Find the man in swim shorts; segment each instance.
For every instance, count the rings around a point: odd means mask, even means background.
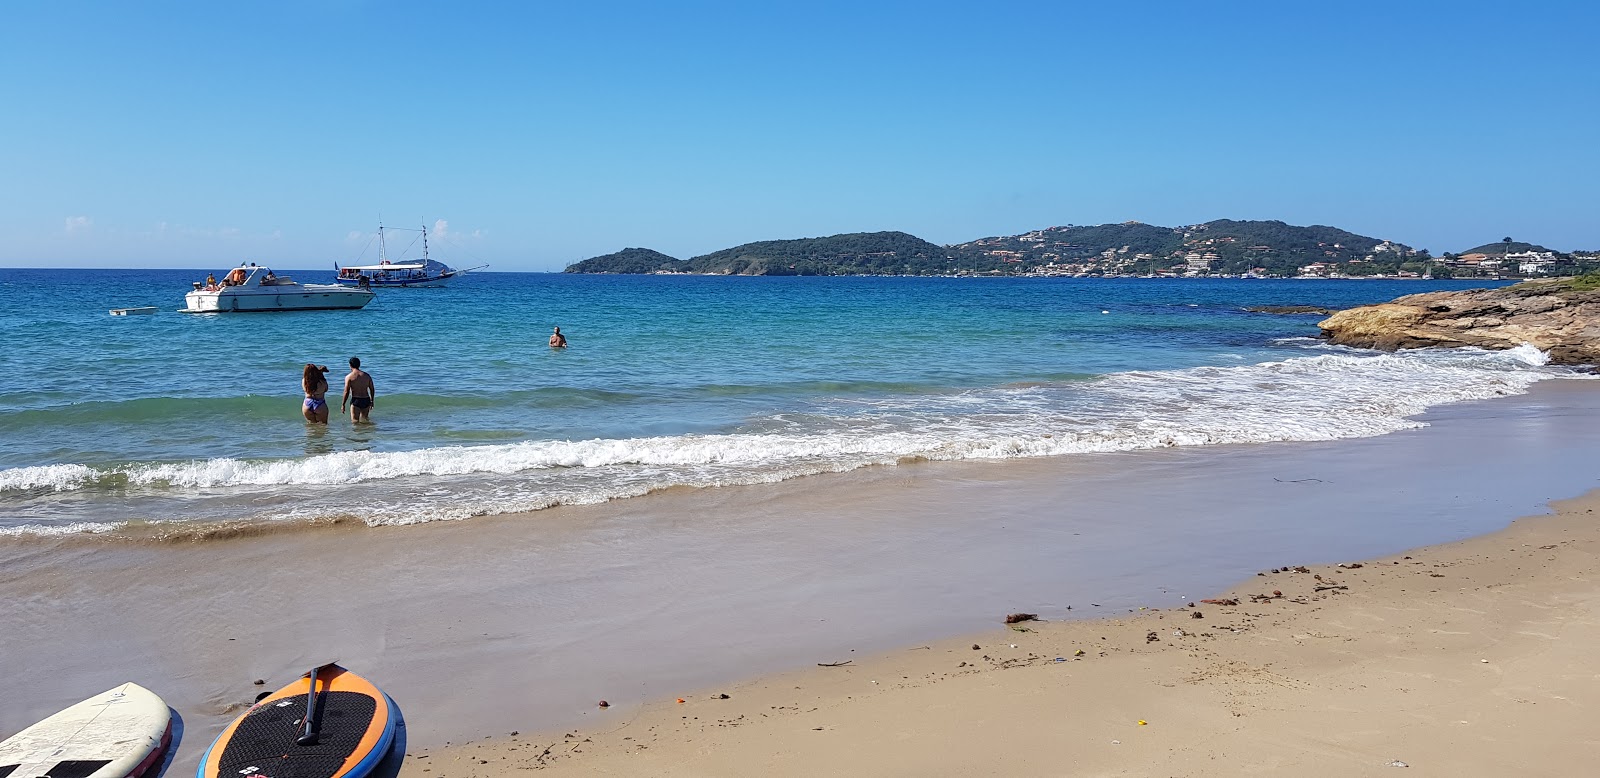
[[[357,423],[369,420],[370,409],[375,405],[375,387],[371,375],[360,369],[361,361],[356,357],[350,357],[349,364],[351,369],[345,380],[345,386],[341,404],[341,414],[348,403],[350,410],[351,421]]]
[[[559,326],[555,326],[553,334],[549,337],[549,346],[552,348],[564,348],[568,345],[565,337],[561,332]]]

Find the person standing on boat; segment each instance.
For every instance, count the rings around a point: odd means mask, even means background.
[[[360,369],[361,362],[358,357],[350,357],[349,362],[351,370],[345,379],[345,386],[341,403],[341,414],[348,403],[350,410],[350,416],[353,423],[368,421],[370,409],[375,405],[375,386],[370,374]]]
[[[329,388],[325,375],[328,366],[308,363],[303,368],[302,386],[305,397],[302,405],[303,415],[308,422],[323,424],[327,424],[329,419],[329,410],[324,396]]]
[[[567,340],[560,330],[559,326],[555,326],[553,334],[549,337],[549,346],[552,348],[565,348],[567,345]]]

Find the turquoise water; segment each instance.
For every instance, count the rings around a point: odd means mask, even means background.
[[[1434,352],[1386,355],[1330,348],[1311,340],[1318,317],[1249,313],[1244,306],[1267,304],[1357,305],[1431,289],[1468,287],[1460,282],[1114,279],[776,278],[477,273],[443,289],[385,289],[366,310],[210,315],[177,314],[184,291],[206,271],[0,271],[0,478],[0,532],[111,529],[125,522],[251,522],[353,517],[375,524],[451,519],[634,496],[665,487],[768,482],[813,473],[918,460],[1076,455],[1162,446],[1330,439],[1381,434],[1414,425],[1408,418],[1436,404],[1516,392],[1562,371],[1542,366],[1537,353]],[[335,399],[346,359],[359,355],[379,388],[373,426],[308,426],[300,416],[299,372],[305,361],[329,365]],[[160,306],[155,316],[110,317],[109,307]],[[557,324],[572,346],[557,352],[544,344]],[[331,271],[293,273],[302,282],[330,281]]]

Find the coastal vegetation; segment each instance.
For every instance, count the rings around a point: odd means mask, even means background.
[[[657,251],[645,248],[626,248],[617,252],[588,259],[568,267],[565,272],[580,273],[603,273],[646,274],[672,270],[681,265],[682,261]]]
[[[1222,220],[1170,228],[1133,221],[1114,224],[1054,226],[1017,235],[993,236],[943,247],[904,232],[888,231],[754,242],[683,260],[647,248],[632,248],[574,263],[565,270],[574,273],[683,273],[737,275],[889,275],[1377,277],[1512,277],[1522,272],[1517,254],[1549,252],[1528,275],[1567,275],[1600,268],[1600,256],[1590,253],[1558,254],[1535,244],[1506,240],[1435,258],[1430,251],[1325,225],[1296,226],[1279,221]]]

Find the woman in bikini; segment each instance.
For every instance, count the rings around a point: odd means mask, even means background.
[[[324,424],[328,423],[330,412],[324,396],[329,388],[325,377],[328,367],[307,363],[303,369],[302,386],[305,397],[302,407],[304,417],[309,422]]]

